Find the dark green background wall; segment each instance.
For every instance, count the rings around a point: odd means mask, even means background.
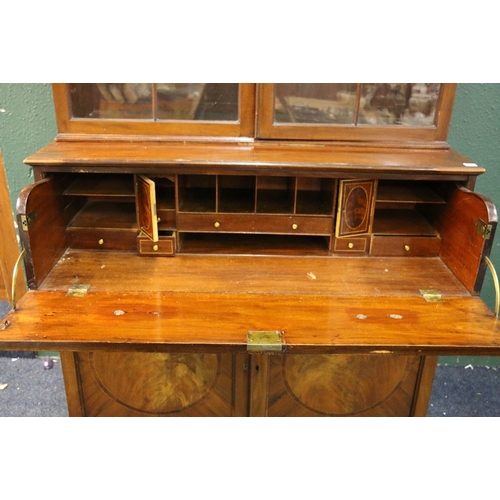
[[[31,169],[23,164],[23,160],[38,149],[52,140],[57,132],[54,109],[52,99],[51,84],[0,84],[0,146],[2,150],[13,206],[18,193],[24,186],[32,180]]]
[[[31,170],[22,163],[25,158],[52,140],[57,132],[50,84],[0,84],[0,147],[3,153],[13,208],[17,195],[22,187],[32,180]],[[462,83],[458,87],[449,135],[449,142],[452,147],[486,168],[486,173],[480,176],[476,185],[476,190],[490,197],[498,208],[500,205],[500,84]],[[442,362],[453,363],[500,364],[500,358],[470,358],[464,359],[442,358]],[[494,304],[494,291],[493,282],[488,272],[482,294],[483,299],[493,308]],[[491,257],[496,269],[500,271],[500,232],[494,244]]]

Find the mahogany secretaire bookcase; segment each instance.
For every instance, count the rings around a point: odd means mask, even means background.
[[[23,189],[18,198],[17,215],[29,290],[1,322],[0,349],[60,350],[70,415],[87,416],[425,416],[438,355],[500,355],[500,323],[479,297],[497,224],[496,208],[488,198],[474,192],[475,178],[485,170],[449,147],[446,141],[456,86],[452,84],[156,84],[54,84],[53,89],[59,133],[54,141],[25,160],[34,170],[35,182]]]

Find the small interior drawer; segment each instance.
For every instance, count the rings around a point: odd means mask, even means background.
[[[333,227],[332,217],[315,217],[303,216],[275,215],[243,214],[233,215],[214,213],[215,214],[205,215],[179,214],[177,224],[178,230],[183,231],[253,233],[298,234],[330,235]]]
[[[117,229],[90,229],[74,228],[68,227],[67,232],[68,244],[71,248],[90,249],[114,250],[133,251],[135,247],[135,242],[137,233],[136,229],[129,230]]]
[[[175,236],[173,232],[166,235],[160,235],[158,241],[154,242],[145,236],[141,235],[137,236],[137,246],[139,255],[150,256],[154,255],[161,256],[174,256],[176,247],[175,240]]]
[[[337,253],[364,253],[368,252],[370,245],[370,236],[366,235],[366,236],[349,237],[339,238],[335,238],[333,245],[333,251]]]
[[[372,241],[371,254],[375,256],[409,256],[432,257],[439,256],[441,241],[441,237],[422,237],[400,236],[373,236]]]

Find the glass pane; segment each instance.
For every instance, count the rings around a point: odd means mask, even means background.
[[[352,83],[281,83],[275,85],[275,99],[274,122],[279,123],[355,124],[357,84]]]
[[[70,84],[71,116],[75,118],[172,120],[223,121],[238,122],[239,91],[239,83],[160,83],[156,84],[144,83],[85,83],[83,84]]]
[[[92,83],[90,84],[70,84],[70,91],[71,113],[73,118],[144,119],[153,119],[152,94],[152,85],[145,83]]]
[[[158,119],[165,120],[191,120],[214,121],[238,121],[239,84],[235,83],[157,83],[158,107]]]
[[[426,126],[433,126],[435,122],[436,105],[440,89],[440,84],[412,83],[386,83],[370,84],[362,84],[358,125],[393,125],[417,127]]]

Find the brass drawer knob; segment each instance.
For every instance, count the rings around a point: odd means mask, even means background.
[[[216,228],[219,228],[220,226],[220,222],[216,221],[214,224],[215,229]]]
[[[294,223],[293,225],[292,223],[292,229],[294,230],[298,229],[298,224]]]
[[[354,244],[351,242],[348,243],[348,248],[351,249],[354,247]]]
[[[409,245],[405,245],[404,248],[406,251],[410,251],[410,246]]]
[[[158,251],[158,247],[159,249],[158,245],[155,244],[153,247],[154,252],[155,251]]]
[[[99,245],[103,245],[104,244],[104,240],[102,238],[98,240],[98,243]]]

